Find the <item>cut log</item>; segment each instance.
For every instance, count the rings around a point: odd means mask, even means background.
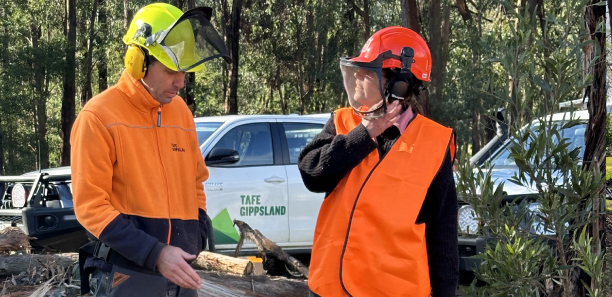
[[[27,254],[5,255],[0,256],[0,276],[6,276],[17,275],[24,271],[33,271],[36,267],[36,270],[47,269],[55,269],[68,267],[74,264],[78,261],[78,253],[65,253],[63,254],[49,254],[45,255],[39,254]]]
[[[259,230],[253,229],[245,222],[238,220],[234,220],[234,225],[238,226],[240,233],[240,239],[236,248],[235,255],[236,256],[240,254],[240,250],[245,238],[250,240],[255,243],[258,249],[258,256],[262,258],[266,262],[268,258],[272,257],[280,260],[284,262],[300,272],[303,276],[308,277],[309,271],[300,261],[289,255],[273,242],[265,237]]]
[[[266,275],[258,276],[238,276],[230,274],[222,274],[204,271],[197,271],[202,279],[201,289],[197,291],[199,297],[269,297],[308,296],[309,290],[307,286],[307,281],[296,279],[288,279],[284,277],[271,277]]]
[[[191,264],[193,268],[197,269],[227,273],[232,273],[240,275],[249,275],[253,274],[253,264],[248,259],[236,258],[220,254],[203,251],[198,256]]]

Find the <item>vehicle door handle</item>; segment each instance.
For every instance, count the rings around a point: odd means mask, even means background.
[[[277,176],[274,176],[264,179],[265,182],[270,183],[281,183],[285,182],[285,179],[282,178]]]

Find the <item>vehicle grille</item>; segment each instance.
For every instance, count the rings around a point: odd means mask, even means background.
[[[459,248],[459,256],[462,257],[466,257],[473,256],[477,254],[476,246],[460,245]]]
[[[5,216],[0,215],[0,222],[4,223],[8,223],[15,222],[15,224],[22,224],[22,217],[20,216],[9,216],[3,215]]]

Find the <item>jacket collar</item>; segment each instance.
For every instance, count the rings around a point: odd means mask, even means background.
[[[148,112],[152,109],[160,106],[160,103],[152,97],[139,80],[133,78],[124,70],[117,84],[117,88],[121,91],[127,95],[126,98],[128,102],[132,105],[138,110],[142,112]]]

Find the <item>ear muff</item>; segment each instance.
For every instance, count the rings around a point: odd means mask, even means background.
[[[387,90],[387,92],[389,96],[389,102],[393,102],[393,100],[402,100],[407,96],[409,95],[410,91],[410,84],[408,81],[400,79],[394,78],[388,83]]]
[[[394,77],[388,82],[387,87],[385,92],[387,96],[389,103],[393,102],[395,100],[404,100],[406,96],[410,95],[412,87],[413,78],[413,74],[411,72],[411,67],[413,62],[414,56],[414,50],[410,47],[403,47],[401,52],[400,59],[403,67],[396,72],[394,70]],[[414,93],[419,93],[415,89]]]
[[[124,62],[126,70],[130,76],[136,79],[141,79],[145,76],[147,69],[147,65],[146,56],[143,50],[139,46],[135,45],[129,45],[126,53]]]

